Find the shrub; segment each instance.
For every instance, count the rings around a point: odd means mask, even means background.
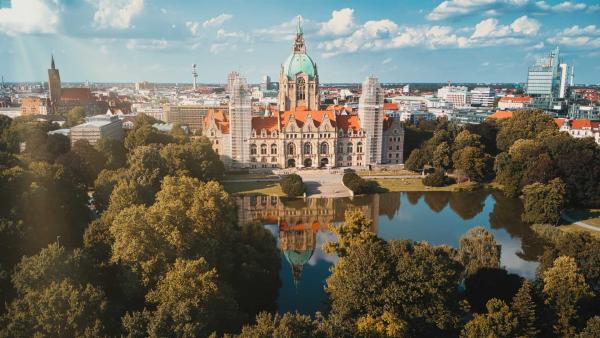
[[[422,183],[427,186],[434,187],[441,187],[446,186],[449,182],[448,178],[442,170],[437,170],[422,179]]]
[[[305,188],[302,179],[299,175],[295,174],[285,176],[281,179],[280,184],[282,190],[286,195],[294,197],[300,196],[304,194]]]
[[[369,194],[376,193],[379,187],[376,181],[371,181],[365,180],[354,172],[350,172],[343,175],[343,184],[348,188],[355,194],[359,195],[362,194]]]

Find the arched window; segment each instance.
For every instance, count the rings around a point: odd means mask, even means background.
[[[251,155],[256,155],[257,153],[257,146],[254,144],[253,143],[250,147],[250,151]]]
[[[277,146],[276,144],[272,144],[271,147],[271,154],[277,154]]]
[[[311,154],[312,150],[312,148],[311,144],[307,142],[307,143],[304,144],[304,154]]]
[[[344,150],[343,145],[342,143],[338,143],[338,147],[337,145],[338,149],[337,152],[339,153],[343,153]]]
[[[261,147],[261,155],[266,155],[267,153],[267,146],[266,144],[262,144]]]
[[[321,154],[327,154],[328,152],[328,144],[326,142],[322,142],[324,143],[321,143],[320,150]]]
[[[362,153],[363,149],[362,148],[362,142],[358,142],[360,143],[357,143],[357,153]]]
[[[353,152],[353,147],[352,143],[348,143],[347,146],[347,153],[349,153],[349,154]]]
[[[288,155],[294,155],[295,151],[295,147],[293,143],[289,143],[287,148],[288,150]]]
[[[305,82],[304,78],[299,78],[297,79],[296,90],[296,99],[299,100],[305,100]]]

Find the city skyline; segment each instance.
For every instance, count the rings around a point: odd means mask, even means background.
[[[382,0],[376,8],[357,1],[305,2],[291,6],[277,6],[278,2],[270,1],[251,2],[227,1],[217,4],[207,4],[188,1],[109,0],[76,2],[69,0],[0,0],[0,47],[0,72],[6,81],[43,81],[49,66],[50,54],[54,53],[63,82],[133,82],[143,80],[168,83],[192,83],[192,64],[198,64],[198,83],[224,83],[228,72],[235,69],[246,76],[251,83],[258,83],[262,75],[277,76],[282,59],[288,54],[297,14],[302,16],[308,51],[319,64],[321,83],[358,82],[374,73],[384,82],[526,82],[527,66],[558,45],[566,62],[576,65],[575,83],[598,83],[600,67],[595,61],[600,55],[600,28],[594,24],[600,17],[600,6],[591,1],[462,0],[394,3]]]

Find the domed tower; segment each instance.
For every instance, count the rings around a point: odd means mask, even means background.
[[[309,110],[314,111],[319,110],[319,85],[317,67],[316,65],[306,52],[306,48],[299,15],[295,40],[294,43],[292,53],[281,66],[279,85],[279,92],[278,107],[280,111],[285,111],[293,109],[297,107],[304,107]]]

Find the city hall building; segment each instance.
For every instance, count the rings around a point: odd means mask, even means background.
[[[368,77],[363,85],[357,114],[341,106],[321,107],[319,93],[319,76],[316,64],[307,53],[302,29],[299,21],[291,54],[281,66],[279,80],[278,108],[267,111],[263,116],[251,116],[251,97],[245,79],[235,72],[230,75],[228,88],[230,97],[229,110],[209,109],[204,120],[203,133],[213,143],[213,148],[229,168],[265,169],[270,168],[320,168],[360,166],[403,163],[404,128],[398,119],[385,114],[383,109],[384,97],[378,78]]]

